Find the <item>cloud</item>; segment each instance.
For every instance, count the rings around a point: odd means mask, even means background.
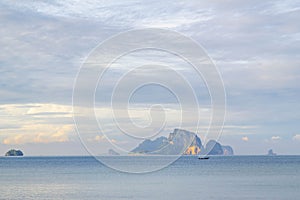
[[[279,136],[272,136],[271,139],[273,141],[277,141],[281,139],[281,137]]]
[[[206,52],[215,60],[222,76],[227,90],[228,105],[226,126],[224,131],[226,135],[234,135],[243,133],[254,134],[269,132],[275,135],[274,141],[279,140],[275,137],[284,137],[281,133],[297,129],[300,115],[298,102],[300,86],[296,83],[300,79],[299,60],[300,27],[298,21],[300,15],[298,1],[231,1],[229,6],[227,1],[222,2],[208,1],[191,1],[183,3],[179,1],[158,1],[147,3],[140,1],[105,2],[100,4],[96,1],[48,1],[39,2],[35,1],[18,2],[7,0],[2,0],[0,4],[0,23],[5,27],[0,30],[0,45],[3,49],[0,54],[0,72],[1,76],[0,85],[0,112],[1,118],[0,141],[7,139],[6,142],[39,141],[64,141],[64,136],[56,129],[73,122],[71,116],[71,107],[66,105],[71,103],[73,81],[84,57],[100,42],[117,33],[134,28],[153,27],[169,28],[190,36],[206,48]],[[131,113],[137,124],[147,123],[147,116],[143,117],[145,113],[135,110]],[[145,103],[149,96],[156,96],[159,103],[163,103],[160,95],[154,95],[152,91],[144,93],[141,103]],[[112,86],[111,82],[117,78],[113,71],[106,82],[107,86]],[[110,133],[115,131],[111,129],[111,123],[107,123],[104,130]],[[169,61],[169,57],[163,57],[156,62]],[[98,96],[107,96],[106,90]],[[249,137],[244,136],[242,141],[248,141]],[[102,117],[107,119],[106,114],[101,111]],[[41,125],[36,132],[34,125]],[[192,75],[186,78],[193,81]],[[298,140],[299,136],[295,135],[293,139]],[[32,108],[21,107],[23,104]],[[186,129],[193,129],[192,125]],[[194,81],[193,85],[199,85]],[[204,91],[201,87],[198,91]],[[128,62],[129,67],[133,64]]]
[[[300,134],[295,134],[297,135],[293,136],[293,140],[298,141],[300,141]]]
[[[97,135],[98,136],[95,136],[94,140],[97,141],[101,141],[105,139],[105,136],[101,136]]]
[[[54,104],[32,103],[30,104],[4,104],[0,105],[0,115],[3,116],[2,123],[0,130],[0,140],[4,144],[14,144],[37,143],[68,142],[72,136],[70,134],[74,132],[73,126],[72,113],[71,114],[72,107],[67,105],[59,104]]]
[[[88,138],[87,141],[92,142],[97,142],[106,141],[106,137],[104,135],[100,136],[101,135],[96,135],[96,136],[92,138]]]
[[[96,135],[96,136],[92,138],[88,138],[87,141],[90,142],[104,142],[103,144],[106,142],[108,142],[116,144],[123,144],[128,142],[124,141],[117,141],[119,140],[109,138],[103,135],[102,136],[98,135]]]
[[[181,26],[186,26],[198,22],[208,21],[213,17],[211,14],[210,9],[194,9],[193,5],[186,2],[184,4],[171,1],[166,2],[168,9],[166,9],[165,5],[158,1],[154,1],[150,3],[135,1],[114,2],[114,1],[99,4],[99,1],[82,1],[79,0],[75,1],[64,1],[59,3],[47,2],[31,2],[15,4],[7,0],[5,4],[12,6],[17,9],[25,9],[41,15],[46,15],[59,18],[76,19],[83,19],[91,21],[96,21],[100,22],[104,25],[110,25],[128,27],[154,27],[173,28]]]
[[[242,137],[242,140],[246,142],[250,141],[248,140],[250,139],[246,136]]]
[[[61,142],[65,142],[69,141],[69,133],[74,130],[73,129],[73,125],[65,125],[60,127],[56,127],[44,125],[33,125],[31,126],[23,127],[24,133],[15,134],[7,136],[5,139],[3,139],[2,143],[7,145],[16,144],[37,143],[44,143]],[[34,132],[32,133],[26,133],[26,129],[27,131],[30,130]]]

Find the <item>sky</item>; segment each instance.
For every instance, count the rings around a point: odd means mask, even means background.
[[[103,142],[106,137],[85,133],[77,133],[73,118],[72,95],[74,83],[81,66],[95,47],[112,36],[132,29],[161,28],[178,32],[192,39],[200,45],[215,64],[223,80],[226,93],[226,117],[223,131],[219,140],[222,144],[231,145],[237,155],[264,154],[270,149],[279,154],[300,154],[300,83],[300,23],[300,2],[295,0],[277,1],[230,1],[150,1],[78,1],[18,1],[2,0],[0,4],[0,47],[0,97],[0,155],[12,148],[22,149],[26,155],[89,155],[84,146],[99,149],[99,154],[107,152],[107,147]],[[172,66],[179,74],[185,77],[196,92],[201,118],[197,133],[202,139],[207,129],[212,112],[209,93],[203,80],[194,73],[190,65],[174,56],[161,52],[149,50],[142,50],[123,57],[116,61],[105,74],[96,89],[95,100],[95,113],[104,133],[110,138],[111,143],[127,150],[133,149],[140,141],[134,141],[119,133],[115,126],[110,105],[110,94],[118,80],[134,66],[145,64],[155,64]],[[180,106],[172,93],[161,87],[152,85],[138,89],[134,94],[128,111],[132,119],[122,118],[122,127],[133,123],[142,127],[161,119],[159,114],[152,119],[148,109],[153,105],[163,105],[165,109],[165,118],[168,123],[161,135],[166,135],[179,126],[180,116]],[[151,68],[135,72],[125,85],[128,86],[139,80],[151,77],[167,81],[180,91],[178,96],[186,96],[187,92],[177,77],[173,79],[161,69]],[[198,116],[192,115],[187,108],[188,115],[182,128],[196,132],[195,121]],[[84,123],[89,127],[89,119]],[[115,102],[120,105],[124,102]]]

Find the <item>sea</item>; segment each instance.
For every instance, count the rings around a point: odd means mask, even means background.
[[[200,200],[252,200],[256,199],[285,200],[300,200],[300,156],[212,156],[206,160],[200,160],[195,156],[183,156],[173,163],[155,172],[134,174],[118,171],[104,165],[93,157],[23,157],[0,157],[0,200],[31,200],[35,199],[50,200],[130,200]],[[165,156],[152,157],[132,156],[112,156],[107,158],[121,166],[137,165],[141,168],[151,165],[154,159],[156,163],[164,162]]]

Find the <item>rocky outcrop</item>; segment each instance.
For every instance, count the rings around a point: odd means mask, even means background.
[[[224,156],[234,155],[234,152],[231,146],[224,146],[214,140],[210,140],[206,145],[205,150],[206,151],[204,151],[206,155],[226,155]]]
[[[230,156],[230,155],[234,155],[234,152],[231,146],[222,146],[223,151],[223,155]]]
[[[199,154],[202,148],[202,144],[200,139],[195,133],[184,130],[179,129],[175,129],[172,133],[169,134],[168,138],[164,137],[160,137],[154,140],[146,140],[143,142],[136,148],[132,150],[132,153],[150,154],[169,155],[176,155],[183,154],[194,155]]]
[[[224,153],[222,146],[222,145],[214,140],[210,140],[206,145],[205,150],[205,154],[210,155],[223,155]]]
[[[131,151],[131,152],[136,153],[154,153],[160,149],[161,149],[169,143],[167,138],[165,137],[160,137],[154,140],[150,140],[148,139],[143,142],[136,148]]]
[[[114,156],[121,155],[119,153],[112,149],[109,149],[108,151],[108,155]]]
[[[10,150],[4,155],[7,156],[23,156],[24,155],[22,151],[13,149],[11,150]]]
[[[274,150],[271,149],[269,150],[267,155],[270,156],[276,156],[277,154],[272,151]]]
[[[202,154],[213,155],[233,155],[233,149],[229,146],[223,146],[219,143],[213,140],[212,140],[207,143],[205,149],[202,144],[201,140],[195,133],[188,131],[180,129],[174,129],[174,131],[169,134],[168,138],[164,137],[160,137],[154,140],[146,140],[137,147],[131,151],[131,153],[142,154],[147,154],[170,155],[177,155],[181,154],[188,155],[198,155]]]

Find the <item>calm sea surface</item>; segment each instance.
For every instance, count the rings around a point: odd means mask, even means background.
[[[213,200],[227,199],[232,200],[275,199],[300,200],[300,156],[276,156],[272,157],[262,156],[234,156],[232,157],[212,157],[208,160],[199,160],[195,157],[183,157],[168,167],[159,171],[145,174],[131,174],[119,172],[106,167],[91,157],[42,157],[0,158],[0,199],[6,200],[10,199],[15,200],[39,199],[92,200],[96,199],[105,200],[128,199],[165,200],[169,199],[176,200],[196,199]],[[108,157],[121,165],[130,163],[143,166],[151,165],[155,158],[157,163],[165,157],[150,158],[146,157]]]

